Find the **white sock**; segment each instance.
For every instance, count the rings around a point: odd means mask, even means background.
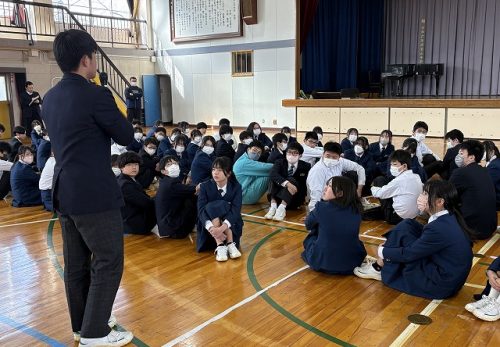
[[[495,289],[492,287],[491,287],[488,297],[494,299],[498,301],[500,298],[500,292]]]
[[[271,202],[270,209],[274,209],[272,208],[276,209],[277,207],[277,203],[275,202]]]
[[[279,210],[284,211],[286,210],[286,205],[282,204],[280,204],[278,208]]]

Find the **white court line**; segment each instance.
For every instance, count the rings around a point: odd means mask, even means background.
[[[210,324],[219,320],[234,310],[250,302],[258,297],[270,289],[278,285],[293,276],[310,267],[307,265],[300,268],[281,279],[273,283],[267,287],[257,292],[251,296],[230,307],[224,311],[201,324],[189,331],[175,339],[162,346],[165,347],[170,347],[182,342],[191,337],[195,334],[203,329]]]
[[[287,223],[289,224],[301,226],[305,227],[305,224],[301,223],[292,222],[288,221],[277,221],[269,220],[270,222],[281,223]],[[264,217],[258,216],[253,215],[245,214],[242,213],[241,215],[246,217],[250,217],[254,218],[268,220]]]
[[[368,233],[376,230],[380,227],[384,225],[386,225],[382,223],[378,225],[365,231],[364,233],[363,231],[363,235],[367,235]]]
[[[3,228],[17,226],[33,224],[45,222],[48,222],[58,220],[58,218],[54,218],[50,219],[42,220],[27,222],[19,223],[4,225],[0,225],[0,228]]]
[[[408,340],[413,334],[420,326],[411,322],[406,329],[391,343],[390,347],[401,346],[408,341]],[[432,302],[428,304],[420,314],[429,316],[439,305],[443,300],[432,300]],[[477,253],[483,254],[491,248],[500,238],[500,234],[495,234]],[[474,257],[473,261],[472,266],[476,265],[480,258]]]

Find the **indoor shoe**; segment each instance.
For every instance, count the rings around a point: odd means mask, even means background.
[[[221,245],[217,247],[215,251],[216,256],[216,260],[220,262],[223,262],[228,260],[228,247],[224,245]]]
[[[227,248],[228,252],[231,259],[235,259],[241,257],[241,253],[240,252],[236,246],[237,245],[233,242],[229,244],[228,243]]]
[[[107,336],[99,338],[81,338],[80,340],[79,347],[94,346],[123,346],[131,342],[133,338],[133,333],[126,331],[120,332],[115,330],[111,330],[111,331]]]
[[[381,281],[381,271],[377,271],[373,266],[374,262],[370,261],[366,261],[368,262],[362,264],[360,267],[356,267],[353,271],[355,275],[361,278],[368,279],[372,279],[376,280]]]

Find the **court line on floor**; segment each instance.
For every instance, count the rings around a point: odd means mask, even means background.
[[[10,318],[1,314],[0,315],[0,322],[13,328],[17,331],[19,331],[33,337],[34,338],[51,346],[58,347],[62,347],[66,346],[62,343],[24,324],[17,322]]]
[[[411,322],[404,331],[391,343],[390,347],[401,346],[406,343],[409,339],[416,331],[420,326]],[[419,314],[428,316],[441,304],[443,300],[433,300]],[[496,234],[477,252],[483,254],[489,250],[496,242],[496,241],[500,239],[500,235]],[[480,258],[476,257],[473,260],[471,269],[478,262]]]
[[[10,224],[4,225],[0,225],[0,228],[12,227],[17,226],[33,224],[41,223],[45,222],[49,222],[54,221],[59,219],[57,218],[53,218],[51,219],[39,220],[35,221],[25,222]]]

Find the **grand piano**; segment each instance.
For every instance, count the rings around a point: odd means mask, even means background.
[[[439,79],[444,73],[444,63],[439,63],[437,64],[395,64],[387,65],[385,71],[381,75],[382,81],[386,80],[390,80],[391,82],[390,96],[402,96],[402,92],[404,83],[407,79],[417,76],[433,76],[435,80],[436,92],[436,96],[438,96],[439,90]]]

